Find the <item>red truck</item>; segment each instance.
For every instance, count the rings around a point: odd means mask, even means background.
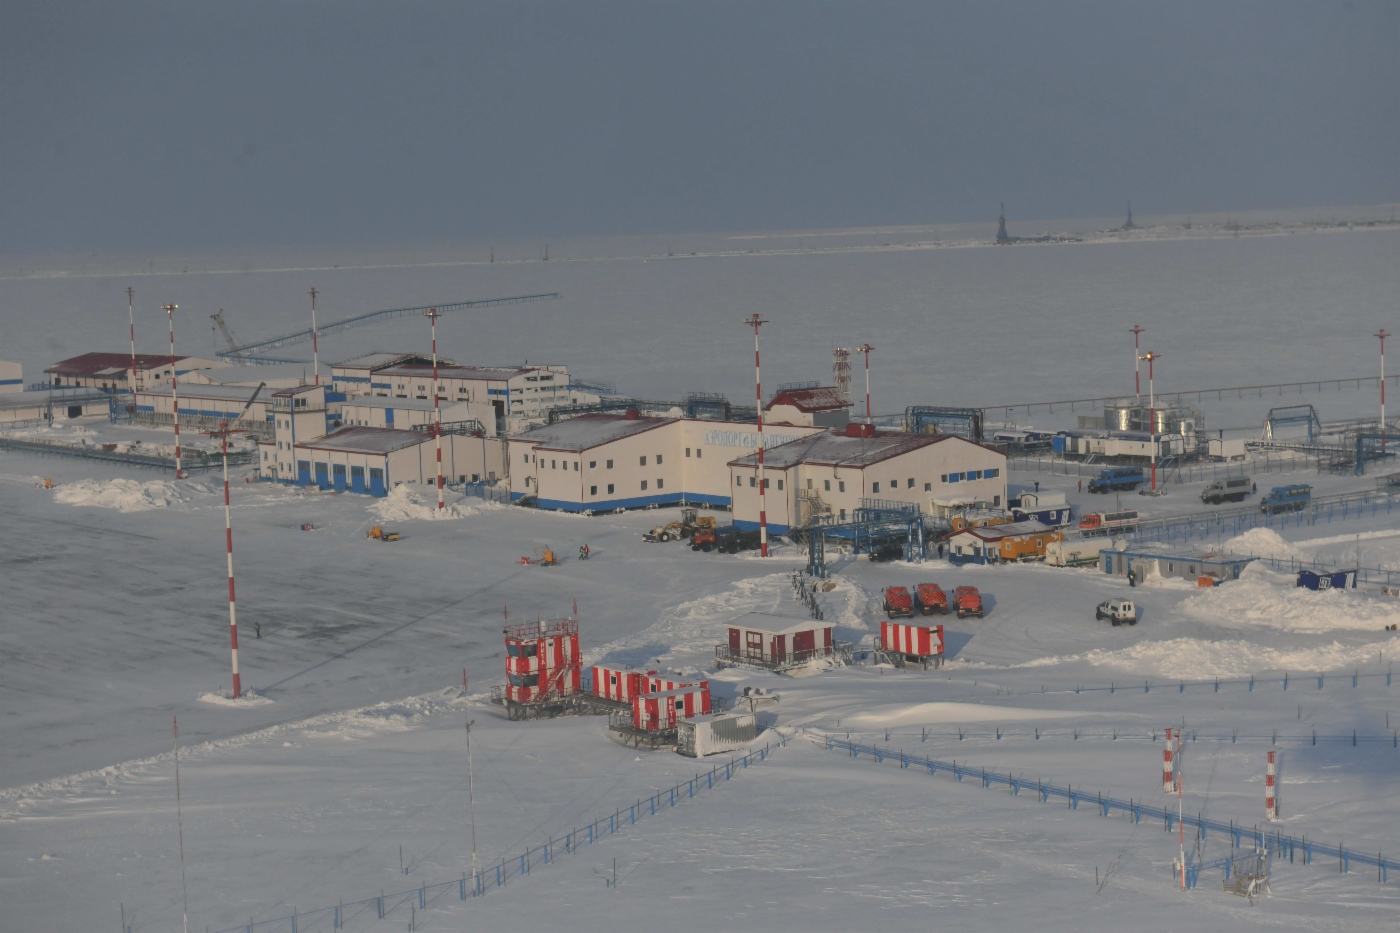
[[[914,613],[913,600],[907,587],[897,586],[886,587],[884,594],[884,608],[889,618],[903,618],[912,617]]]
[[[937,584],[923,583],[916,587],[916,601],[920,614],[924,615],[939,614],[946,614],[948,610],[948,600],[946,592]]]
[[[959,586],[954,590],[953,601],[958,618],[964,618],[970,616],[983,617],[983,605],[981,596],[977,588],[972,586]]]

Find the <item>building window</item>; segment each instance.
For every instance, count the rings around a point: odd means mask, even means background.
[[[983,478],[997,478],[999,475],[999,469],[994,468],[994,469],[983,470]]]
[[[771,488],[771,480],[765,477],[763,481],[762,486],[765,491]]]
[[[909,478],[907,482],[907,486],[911,489],[915,488],[915,478]]]
[[[993,501],[993,507],[1000,507],[1000,494],[994,496]]]
[[[597,487],[598,486],[594,485],[590,487],[589,496],[597,496]]]
[[[831,488],[831,482],[828,478],[828,480],[824,480],[824,491],[830,492]]]
[[[750,476],[750,488],[756,488],[757,484],[756,476]]]
[[[550,463],[551,465],[551,469],[557,469],[557,463],[555,460],[551,460]]]
[[[695,456],[698,460],[702,455],[702,449],[696,448]]]
[[[685,456],[688,458],[692,457],[691,456],[691,448],[685,448]]]
[[[877,495],[880,491],[880,486],[879,481],[872,483],[872,493]]]
[[[663,454],[658,454],[655,458],[657,466],[663,464]]]
[[[943,484],[947,484],[949,481],[949,474],[941,474],[940,477],[940,482]]]
[[[530,454],[525,452],[524,457],[524,462],[528,464],[530,461]]]
[[[659,490],[664,488],[664,479],[658,477],[656,487]]]
[[[578,461],[573,461],[573,470],[578,473],[580,465]]]
[[[838,481],[838,491],[842,493],[846,492],[846,485],[844,481]]]
[[[961,477],[959,473],[951,473],[947,474],[947,478],[946,482],[950,484],[959,482]]]
[[[597,461],[590,461],[590,469],[595,469]]]
[[[809,490],[813,488],[813,480],[809,477],[806,481],[806,488]]]
[[[924,492],[931,492],[931,482],[924,483]]]
[[[847,510],[841,509],[839,513],[839,517],[842,522],[846,521],[847,517]]]
[[[736,481],[736,486],[742,486],[742,478],[737,476],[735,477]]]
[[[608,484],[607,489],[608,494],[614,494],[614,484]]]
[[[784,489],[784,482],[781,478],[777,482],[777,487],[780,491]]]
[[[613,460],[610,459],[606,461],[606,469],[612,469],[614,464],[613,465]]]
[[[647,490],[648,486],[648,481],[642,480],[640,483],[640,487],[643,491]]]
[[[647,466],[647,457],[643,454],[640,458],[640,466]]]

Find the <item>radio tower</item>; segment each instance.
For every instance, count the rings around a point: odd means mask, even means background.
[[[162,307],[168,314],[172,396],[172,414],[175,442],[175,474],[177,480],[185,478],[181,466],[180,428],[178,417],[178,389],[176,371],[176,362],[173,333],[173,313],[179,306],[172,303]]]
[[[850,350],[846,348],[834,348],[833,353],[833,368],[834,382],[839,396],[849,404],[851,400],[851,387]]]
[[[431,340],[433,368],[434,434],[436,451],[438,508],[442,511],[445,507],[444,498],[444,487],[442,467],[441,432],[441,418],[439,398],[438,360],[436,348],[436,319],[442,315],[436,308],[430,308],[424,315],[430,319],[432,336]]]
[[[768,322],[755,313],[744,322],[754,328],[755,343],[756,406],[758,435],[758,479],[760,507],[759,511],[760,523],[760,553],[763,558],[769,557],[766,518],[766,484],[764,466],[763,408],[761,388],[761,373],[759,355],[759,327]]]

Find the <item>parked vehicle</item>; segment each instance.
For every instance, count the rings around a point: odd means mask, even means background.
[[[1088,491],[1092,493],[1107,493],[1113,491],[1127,491],[1134,490],[1146,480],[1141,467],[1111,467],[1103,470],[1087,484]]]
[[[1210,483],[1202,492],[1200,498],[1203,503],[1218,504],[1224,501],[1241,502],[1250,493],[1253,482],[1252,477],[1235,477]]]
[[[928,583],[922,583],[917,585],[915,593],[915,605],[921,615],[946,614],[948,610],[948,598],[946,593],[938,584]]]
[[[382,526],[375,525],[366,533],[366,537],[370,539],[387,542],[398,541],[401,535],[397,532],[383,530]]]
[[[903,559],[905,555],[905,547],[902,541],[894,539],[886,539],[872,542],[868,558],[873,562],[889,562]]]
[[[651,542],[664,542],[674,539],[685,539],[702,529],[713,529],[716,525],[716,519],[712,516],[699,516],[695,508],[682,508],[680,518],[664,525],[654,527],[643,535],[644,540]]]
[[[1260,511],[1267,513],[1273,513],[1302,510],[1311,499],[1311,486],[1304,484],[1294,484],[1285,486],[1275,486],[1260,502]]]
[[[761,538],[759,530],[743,531],[732,524],[720,527],[699,529],[691,536],[692,550],[705,551],[717,550],[723,553],[735,554],[742,550],[755,549],[759,547]]]
[[[908,589],[902,586],[892,586],[886,588],[884,592],[884,610],[890,619],[912,617],[914,613],[913,599]]]
[[[1123,510],[1115,512],[1101,512],[1084,515],[1079,522],[1079,529],[1083,535],[1106,535],[1115,530],[1136,528],[1138,521],[1138,513],[1134,510]]]
[[[1099,544],[1092,545],[1062,541],[1049,541],[1046,546],[1046,563],[1051,566],[1068,567],[1096,564],[1100,559]]]
[[[953,601],[957,617],[961,619],[969,616],[984,617],[982,598],[977,588],[972,586],[960,586],[954,589]]]
[[[1138,619],[1136,607],[1133,601],[1121,599],[1110,599],[1100,603],[1096,610],[1096,619],[1101,620],[1108,619],[1115,627],[1122,624],[1135,625]]]

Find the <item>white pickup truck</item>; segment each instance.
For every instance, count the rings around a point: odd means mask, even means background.
[[[1120,599],[1110,599],[1099,604],[1096,611],[1096,619],[1101,620],[1108,619],[1114,627],[1122,624],[1135,625],[1138,619],[1137,612],[1133,601]]]

